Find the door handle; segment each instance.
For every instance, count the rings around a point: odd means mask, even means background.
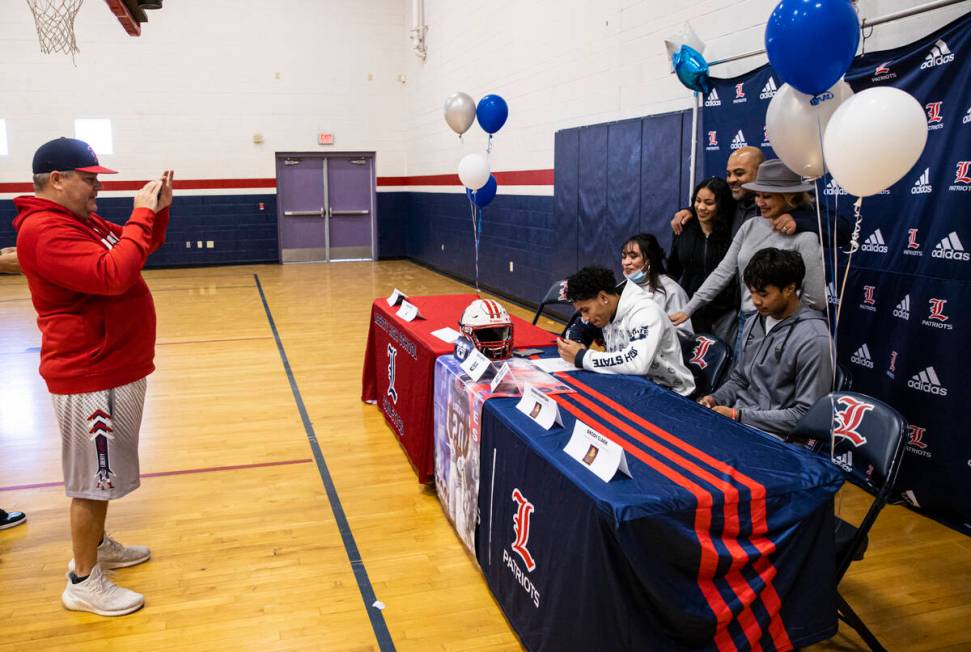
[[[321,209],[317,211],[285,211],[283,216],[290,217],[323,217],[325,212],[324,209]]]
[[[371,212],[368,210],[331,210],[331,216],[336,215],[344,215],[348,216],[353,215],[367,215]]]

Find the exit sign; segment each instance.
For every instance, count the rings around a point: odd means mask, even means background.
[[[318,145],[334,145],[334,134],[322,132],[318,134]]]

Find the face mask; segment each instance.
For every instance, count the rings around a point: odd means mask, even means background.
[[[629,275],[624,275],[627,279],[636,284],[640,284],[647,278],[647,274],[645,270],[641,269]]]

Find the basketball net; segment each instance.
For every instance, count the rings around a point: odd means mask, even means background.
[[[79,52],[74,33],[74,22],[83,0],[25,0],[33,13],[41,51],[46,54],[57,52],[74,55]]]

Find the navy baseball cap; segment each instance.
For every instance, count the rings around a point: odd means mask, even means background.
[[[36,151],[32,161],[33,174],[49,173],[55,171],[78,171],[94,173],[116,174],[117,171],[101,166],[93,149],[85,142],[77,139],[62,137],[43,144]]]

